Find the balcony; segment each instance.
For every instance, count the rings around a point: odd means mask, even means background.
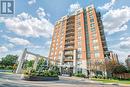
[[[68,40],[72,41],[70,40],[74,40],[75,37],[73,36],[69,36],[71,37],[66,37],[66,41]]]
[[[73,55],[73,51],[65,51],[65,53],[63,54],[68,55]]]
[[[70,36],[74,36],[74,32],[67,32],[66,35],[66,37]]]
[[[73,62],[72,61],[68,62],[70,61],[63,61],[67,63],[64,63],[64,66],[69,67],[73,67]]]
[[[63,55],[66,57],[69,56],[73,56],[73,53],[68,53]]]
[[[69,41],[65,43],[66,47],[68,45],[74,45],[74,41]]]
[[[65,48],[74,48],[74,46],[65,46]]]
[[[66,33],[70,32],[74,32],[75,31],[74,28],[67,28],[66,31]]]
[[[64,50],[74,50],[74,47],[66,48],[66,46]]]
[[[73,59],[71,58],[66,58],[65,57],[64,62],[73,62]]]
[[[72,22],[70,24],[69,22],[66,26],[68,27],[73,26],[76,24]]]

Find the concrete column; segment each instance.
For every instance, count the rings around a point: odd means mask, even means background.
[[[37,57],[36,56],[35,61],[33,67],[34,70],[36,70],[38,62],[39,62],[39,58]]]
[[[82,73],[86,75],[87,77],[87,62],[84,60],[82,60]]]
[[[18,66],[16,72],[18,74],[20,74],[22,70],[23,63],[24,63],[27,51],[26,47],[25,50],[23,52],[21,58],[20,56],[18,63],[19,61]]]
[[[61,74],[62,72],[63,60],[64,56],[63,55],[63,50],[61,53],[60,64],[60,68],[59,66],[60,72]]]
[[[76,73],[77,69],[76,71],[77,68],[76,63],[76,50],[74,50],[73,59],[73,73]]]
[[[49,66],[49,59],[47,57],[46,60],[47,66]]]
[[[61,65],[63,65],[63,50],[61,53],[60,64]]]

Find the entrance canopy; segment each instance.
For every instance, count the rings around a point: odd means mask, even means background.
[[[33,67],[33,69],[36,69],[38,63],[40,58],[42,58],[40,57],[44,58],[47,63],[47,67],[48,65],[48,58],[40,55],[38,54],[37,54],[27,51],[27,48],[25,48],[22,54],[19,58],[18,62],[18,66],[16,72],[18,74],[22,72],[22,68],[24,61],[25,63],[26,57],[28,54],[31,55],[35,56],[35,61]]]

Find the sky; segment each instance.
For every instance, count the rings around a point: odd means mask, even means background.
[[[69,13],[70,12],[82,7],[83,8],[92,4],[94,4],[95,7],[97,11],[100,11],[102,15],[102,19],[104,26],[105,33],[108,47],[109,50],[114,52],[118,54],[119,56],[119,61],[124,62],[127,57],[130,53],[130,4],[130,0],[15,0],[15,12],[14,17],[8,17],[0,16],[0,58],[7,55],[8,54],[13,54],[20,55],[24,49],[24,48],[28,48],[28,50],[34,53],[43,55],[44,56],[48,56],[52,35],[53,29],[55,22],[63,16]]]

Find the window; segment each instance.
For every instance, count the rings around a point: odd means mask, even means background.
[[[88,16],[91,18],[89,19],[94,19],[94,16],[92,15]]]
[[[52,48],[51,51],[52,53],[54,50],[54,48]]]
[[[91,23],[90,26],[93,27],[96,25],[93,23]]]
[[[98,50],[99,48],[99,46],[94,46],[94,50]]]
[[[53,55],[53,52],[51,52],[51,55]]]
[[[92,37],[96,37],[96,34],[92,34]]]
[[[60,45],[60,48],[62,48],[62,45]]]
[[[80,53],[82,52],[82,48],[78,48],[77,52]]]
[[[81,61],[77,61],[77,65],[81,65],[83,63]]]
[[[88,7],[88,10],[91,11],[92,9],[92,7]]]
[[[92,39],[96,39],[96,34],[94,34],[96,33],[92,34]]]
[[[91,29],[92,34],[95,34],[97,32],[94,30],[92,31]]]
[[[57,57],[54,57],[54,61],[56,58]]]
[[[80,48],[78,48],[78,51],[82,51],[82,49]]]
[[[78,47],[81,47],[81,42],[79,40],[78,45]]]
[[[97,44],[98,42],[98,40],[93,40],[93,44]]]
[[[80,40],[82,39],[80,35],[78,38],[78,41],[82,41]]]
[[[93,21],[94,23],[94,19],[90,19],[91,24]]]
[[[99,52],[97,52],[94,54],[95,58],[98,58],[100,56]]]
[[[96,31],[94,27],[90,29],[92,30],[90,31]]]
[[[80,59],[82,55],[80,54],[78,54],[77,58]]]

